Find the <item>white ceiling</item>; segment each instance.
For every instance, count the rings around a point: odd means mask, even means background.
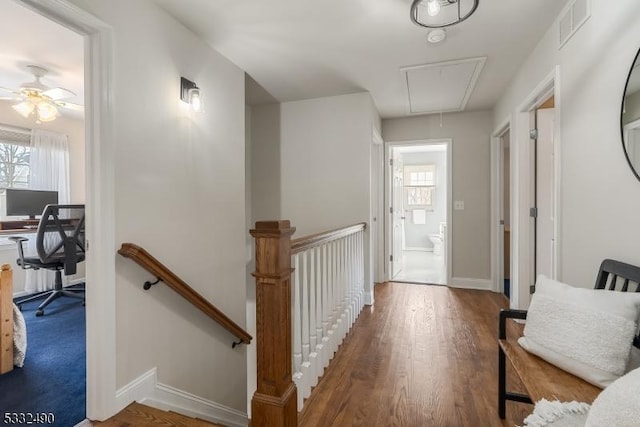
[[[478,10],[466,22],[447,28],[447,40],[437,45],[426,43],[427,30],[412,24],[409,17],[411,0],[242,0],[153,0],[202,37],[213,47],[243,69],[280,102],[366,91],[371,93],[381,115],[386,118],[407,115],[407,97],[400,69],[417,65],[484,56],[488,59],[465,109],[470,110],[488,109],[493,107],[524,60],[564,6],[567,0],[480,0]]]
[[[65,99],[71,102],[84,105],[84,97],[83,37],[79,35],[11,0],[0,0],[0,15],[2,19],[0,30],[0,86],[12,89],[19,88],[22,83],[34,81],[33,77],[25,66],[31,64],[40,66],[49,70],[49,74],[41,80],[46,85],[52,87],[62,87],[70,90],[76,94],[74,98]],[[60,107],[60,113],[78,118],[82,113],[75,113]],[[3,91],[0,96],[6,95]]]

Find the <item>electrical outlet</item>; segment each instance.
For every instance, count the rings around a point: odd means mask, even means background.
[[[454,201],[454,210],[464,210],[464,201],[462,201],[456,200],[458,201]]]

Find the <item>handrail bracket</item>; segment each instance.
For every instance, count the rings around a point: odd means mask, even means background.
[[[157,284],[162,281],[158,276],[154,282],[146,281],[144,282],[143,287],[144,290],[148,290],[153,286]]]

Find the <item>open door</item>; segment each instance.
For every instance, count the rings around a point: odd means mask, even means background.
[[[555,156],[554,117],[555,112],[553,108],[540,108],[536,113],[537,140],[536,147],[536,205],[537,209],[536,216],[536,241],[535,270],[536,276],[542,274],[553,279],[555,275],[555,267],[554,263],[556,247],[555,236],[555,199],[555,178],[554,174]]]
[[[403,185],[403,164],[401,156],[393,156],[393,149],[390,167],[393,179],[391,189],[391,216],[392,238],[392,251],[390,259],[391,267],[391,279],[399,274],[403,267],[403,249],[404,227]]]

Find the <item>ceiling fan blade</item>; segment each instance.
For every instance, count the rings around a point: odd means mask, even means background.
[[[69,109],[75,111],[79,111],[83,112],[84,110],[84,106],[77,104],[64,101],[55,101],[55,105],[59,106],[60,107]]]
[[[43,92],[43,95],[48,97],[55,101],[63,99],[70,98],[76,96],[76,94],[68,89],[58,87],[56,88],[50,89]]]
[[[23,99],[20,97],[15,96],[11,97],[11,96],[6,97],[0,96],[0,100],[7,101],[19,101]]]
[[[17,95],[20,95],[20,92],[16,91],[15,90],[3,87],[0,86],[0,91],[7,92]]]

